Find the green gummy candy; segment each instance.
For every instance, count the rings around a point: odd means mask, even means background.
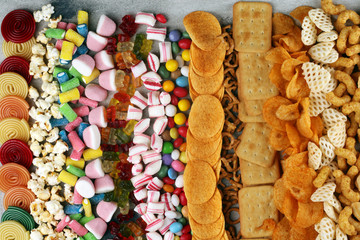
[[[68,103],[63,103],[60,107],[60,111],[69,122],[70,122],[74,121],[77,117],[77,115],[73,109],[72,109]]]
[[[99,240],[90,232],[89,232],[83,236],[85,240]]]
[[[78,214],[71,214],[70,216],[71,220],[75,220],[78,221],[84,216],[80,213],[76,213]]]
[[[54,29],[50,28],[46,30],[45,35],[48,38],[63,39],[65,36],[66,31],[64,29],[60,29],[56,28]]]
[[[76,77],[73,78],[65,82],[60,84],[60,88],[62,92],[65,92],[77,87],[80,85],[80,82],[78,78]]]
[[[68,75],[69,71],[68,70],[60,67],[55,67],[53,73],[53,77],[57,78],[57,74],[62,72],[66,72]]]
[[[83,170],[72,165],[68,165],[66,168],[67,171],[78,177],[81,177],[86,176],[85,171],[83,171]]]
[[[78,77],[76,78],[80,79],[82,78],[82,74],[80,74],[72,65],[69,69],[69,73],[74,77]]]
[[[94,219],[95,219],[95,216],[93,215],[89,217],[87,217],[85,216],[81,218],[78,222],[83,225],[84,225]]]

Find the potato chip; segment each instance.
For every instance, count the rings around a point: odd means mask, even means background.
[[[303,239],[310,240],[316,240],[318,233],[315,231],[314,226],[312,226],[308,228],[300,228],[292,226],[291,230],[290,231],[290,236],[289,240],[305,240]]]
[[[276,96],[271,98],[266,101],[263,107],[263,117],[266,122],[272,127],[278,130],[282,131],[285,129],[285,125],[287,122],[290,123],[294,123],[294,121],[287,121],[281,120],[276,117],[276,112],[281,105],[288,105],[292,104],[291,101],[283,97],[279,96]]]
[[[284,47],[288,52],[296,52],[301,50],[303,46],[303,44],[301,40],[301,30],[299,27],[295,26],[292,31],[285,36],[279,39],[279,42],[280,46]]]
[[[298,20],[302,23],[304,18],[307,16],[308,16],[308,12],[312,9],[313,9],[312,7],[308,6],[300,6],[296,8],[291,12],[290,11],[290,15],[294,18]]]
[[[307,167],[308,157],[308,152],[302,152],[291,156],[287,159],[286,160],[286,168],[297,167]]]
[[[317,145],[319,141],[319,139],[322,135],[322,132],[324,128],[322,120],[319,116],[315,117],[311,117],[311,129],[313,133],[313,137],[311,138]]]
[[[287,218],[285,216],[276,226],[273,233],[272,238],[272,240],[288,240],[290,239],[290,235],[291,227],[289,222]]]
[[[281,64],[286,60],[291,58],[290,54],[282,47],[277,47],[270,49],[266,54],[265,59],[275,64]]]
[[[264,220],[262,225],[257,228],[257,229],[261,230],[259,229],[266,231],[273,231],[275,229],[276,225],[276,221],[273,219],[267,218],[269,219],[266,219]]]
[[[289,83],[289,82],[282,77],[281,70],[281,64],[274,64],[274,65],[271,70],[269,76],[270,81],[274,84],[279,91],[282,96],[285,96],[286,94],[286,90]]]
[[[298,210],[298,202],[296,198],[291,194],[291,191],[289,191],[285,196],[283,203],[283,209],[282,207],[283,213],[290,222],[294,222],[295,221]]]
[[[281,69],[281,73],[284,79],[290,81],[295,74],[295,67],[303,63],[299,60],[297,59],[291,58],[286,60],[282,63]]]
[[[279,34],[286,34],[290,32],[294,28],[295,24],[293,20],[290,16],[280,13],[276,13],[273,15],[272,22],[272,30],[274,35]]]
[[[321,220],[323,216],[323,204],[321,203],[317,203],[311,202],[307,203],[303,203],[299,201],[298,204],[298,209],[296,218],[296,222],[290,224],[294,227],[302,228],[306,228],[310,227]]]
[[[292,147],[298,149],[300,148],[300,145],[302,141],[301,137],[297,129],[296,128],[293,124],[286,123],[285,127],[288,138]]]
[[[280,151],[281,151],[291,146],[288,138],[286,132],[280,131],[273,128],[270,133],[269,139],[269,143],[275,150]]]
[[[308,97],[310,93],[310,90],[308,85],[304,77],[301,73],[302,72],[297,72],[293,77],[289,83],[286,88],[286,97],[292,100],[298,101],[299,100],[302,98]]]
[[[287,105],[281,105],[276,112],[276,115],[279,119],[287,121],[295,120],[300,117],[300,115],[298,107],[299,103],[298,102],[293,104]]]
[[[297,119],[296,124],[298,130],[301,135],[309,139],[313,136],[313,132],[311,130],[311,121],[309,111],[309,98],[304,98],[300,101],[300,105],[302,106],[302,111],[300,116],[301,117]]]
[[[281,178],[277,180],[274,185],[274,202],[276,207],[279,211],[283,213],[283,207],[285,196],[288,194],[290,194],[290,191],[285,187],[284,180],[285,179]]]
[[[291,57],[303,62],[309,62],[310,60],[310,59],[307,55],[307,51],[301,51],[297,52],[291,53]]]

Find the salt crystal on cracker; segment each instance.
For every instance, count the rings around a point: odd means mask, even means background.
[[[309,55],[315,60],[320,62],[328,56],[335,45],[335,42],[331,41],[333,42],[322,42],[315,45],[311,47],[308,51]]]
[[[314,168],[312,169],[316,170],[320,167],[321,161],[321,159],[322,153],[319,147],[314,143],[310,141],[308,143],[308,159],[309,157],[308,163],[309,167]]]
[[[319,29],[326,32],[330,32],[334,27],[332,24],[330,15],[325,13],[321,8],[317,8],[309,11],[308,14],[310,18]]]
[[[319,92],[323,90],[330,81],[331,80],[331,76],[329,72],[327,70],[316,64],[311,62],[307,62],[302,65],[303,74],[306,81],[309,87],[312,92]]]
[[[315,25],[310,19],[307,15],[303,20],[302,24],[301,39],[304,44],[308,46],[312,45],[316,43],[317,34],[317,30]]]
[[[338,122],[328,130],[328,136],[330,141],[336,148],[340,148],[344,147],[347,135],[346,130],[346,126],[345,122]]]
[[[322,202],[330,200],[333,195],[334,191],[335,193],[336,184],[332,182],[324,184],[322,187],[319,188],[312,194],[311,199],[314,202]]]

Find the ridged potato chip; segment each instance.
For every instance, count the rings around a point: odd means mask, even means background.
[[[294,121],[288,121],[280,120],[280,119],[276,117],[276,112],[281,105],[289,105],[293,103],[289,100],[283,97],[279,96],[275,96],[267,100],[264,105],[263,110],[263,116],[265,121],[272,127],[278,130],[282,131],[285,129],[285,125],[287,122],[292,123],[294,123]]]
[[[291,12],[290,11],[290,15],[294,18],[298,20],[302,23],[304,18],[307,16],[308,16],[308,12],[312,9],[313,9],[313,7],[307,6],[300,6],[296,8]]]
[[[274,15],[273,13],[272,23],[272,27],[273,35],[282,34],[286,34],[288,33],[294,28],[295,24],[293,20],[290,16],[280,13],[275,13]]]

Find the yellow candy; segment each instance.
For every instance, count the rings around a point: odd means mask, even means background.
[[[174,82],[170,80],[167,80],[163,82],[163,87],[164,91],[169,92],[173,91],[175,87],[175,86]]]
[[[84,208],[85,216],[87,217],[91,217],[92,215],[92,209],[90,201],[88,199],[84,198],[82,202],[83,208]]]
[[[175,128],[171,128],[170,131],[170,137],[174,139],[177,139],[179,136],[178,130]]]
[[[72,60],[72,57],[73,53],[72,55],[75,46],[74,43],[66,41],[63,41],[63,42],[60,55],[60,59],[67,60]]]
[[[74,165],[72,166],[82,169],[84,169],[85,163],[84,159],[77,160],[73,160],[69,157],[67,157],[66,162],[66,166],[70,165]]]
[[[190,104],[191,105],[189,100],[187,99],[181,99],[178,103],[178,107],[180,111],[186,111],[190,108]]]
[[[87,24],[88,26],[88,12],[80,10],[79,9],[77,18],[78,22],[78,25],[83,24]]]
[[[102,157],[103,153],[100,147],[99,148],[95,150],[93,149],[87,148],[89,149],[84,150],[83,155],[84,160],[87,161]]]
[[[65,36],[65,39],[73,43],[78,47],[80,47],[83,43],[85,39],[85,38],[78,33],[72,29],[68,29]]]
[[[59,94],[59,99],[61,104],[64,103],[69,102],[71,101],[80,99],[80,93],[78,89],[76,88],[74,88],[66,92],[64,92]]]
[[[186,156],[186,152],[181,152],[180,155],[179,160],[184,163],[186,164],[188,162]]]
[[[100,75],[100,71],[95,67],[90,76],[82,76],[82,78],[83,82],[87,84],[94,80],[95,79]]]
[[[30,238],[30,234],[22,224],[16,221],[12,220],[8,220],[1,223],[0,224],[0,240],[29,240]]]
[[[166,69],[171,72],[173,72],[177,70],[178,68],[178,62],[176,60],[172,59],[170,60],[168,60],[165,65]]]
[[[190,61],[190,51],[187,49],[182,52],[182,57],[184,61]]]
[[[174,121],[177,125],[181,125],[185,124],[186,120],[186,117],[184,113],[176,113],[174,117]]]
[[[75,186],[75,185],[77,181],[78,177],[64,170],[62,170],[59,175],[58,178],[59,181],[69,184],[71,186]]]
[[[179,236],[175,236],[174,239],[175,240],[180,240],[180,237]]]

